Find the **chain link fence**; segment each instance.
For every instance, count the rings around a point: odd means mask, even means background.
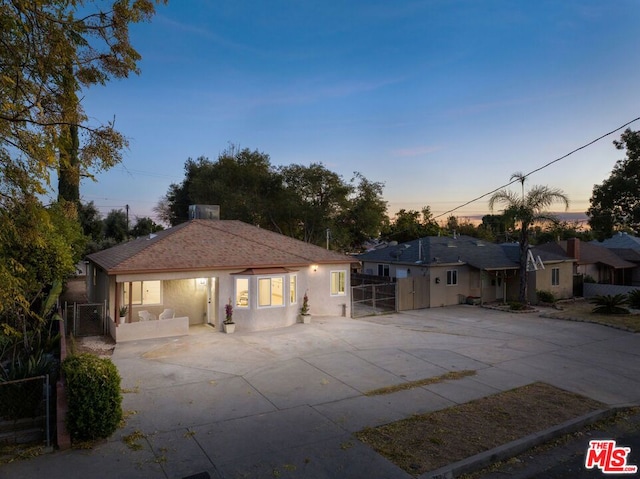
[[[85,304],[71,303],[65,303],[64,315],[67,326],[75,337],[88,336],[95,336],[108,334],[108,323],[106,319],[106,303],[89,303]]]
[[[44,441],[47,447],[51,446],[52,435],[51,430],[52,388],[49,382],[49,375],[30,378],[0,382],[0,443],[9,444],[18,444]]]

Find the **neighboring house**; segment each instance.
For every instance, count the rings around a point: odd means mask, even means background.
[[[624,260],[633,263],[635,266],[631,273],[630,284],[635,286],[640,285],[640,238],[623,232],[620,232],[602,242],[592,241],[591,244],[602,246],[610,250]]]
[[[566,299],[574,297],[574,265],[575,259],[560,251],[547,251],[539,246],[531,246],[530,251],[528,269],[528,300],[532,303],[537,303],[537,291],[544,291],[552,293],[556,299]],[[520,249],[518,243],[501,244],[512,260],[519,262]]]
[[[517,300],[519,287],[519,254],[518,245],[500,245],[467,236],[427,237],[400,244],[393,244],[381,249],[372,250],[356,257],[362,262],[362,273],[395,279],[398,283],[399,309],[414,309],[459,304],[471,298],[484,302]],[[542,253],[539,270],[532,273],[529,279],[530,301],[535,302],[535,288],[553,291],[556,297],[572,297],[572,260],[564,256]],[[552,264],[553,268],[541,269],[548,264]]]
[[[565,254],[575,259],[574,274],[589,276],[597,282],[602,284],[625,285],[630,285],[637,265],[624,259],[612,249],[607,248],[597,243],[585,242],[575,238],[564,241],[554,242],[538,246],[538,250],[542,250],[559,254]]]
[[[304,294],[308,294],[311,313],[315,315],[350,315],[350,271],[353,258],[335,252],[238,221],[195,219],[174,227],[88,256],[87,289],[90,300],[96,302],[106,301],[112,334],[117,341],[184,334],[190,325],[209,324],[220,330],[224,317],[225,303],[233,304],[233,318],[238,331],[260,330],[290,325],[296,322]],[[119,308],[128,306],[125,324],[116,326]]]

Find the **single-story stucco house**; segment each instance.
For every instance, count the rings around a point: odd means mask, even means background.
[[[479,302],[503,302],[517,299],[519,290],[519,246],[515,244],[497,244],[464,235],[449,236],[431,236],[372,250],[358,256],[362,264],[362,274],[387,277],[399,283],[409,283],[407,301],[399,293],[400,309],[414,309],[452,305],[472,299]],[[559,298],[571,297],[573,282],[572,266],[574,258],[541,251],[531,248],[531,255],[535,259],[532,270],[528,275],[529,287],[529,302],[536,303],[536,290],[544,289],[552,292]]]
[[[616,250],[607,248],[598,243],[590,242],[584,242],[576,238],[572,238],[568,240],[548,243],[537,247],[548,252],[553,252],[561,254],[566,254],[576,260],[574,274],[592,277],[596,282],[603,284],[624,285],[631,285],[637,265],[620,257]]]
[[[225,304],[233,305],[233,318],[237,331],[261,330],[291,325],[297,321],[303,298],[307,293],[311,315],[350,316],[350,272],[353,261],[351,257],[235,220],[194,219],[168,229],[87,256],[87,292],[91,302],[106,302],[111,334],[118,341],[187,334],[189,326],[205,324],[221,330],[225,315]],[[123,324],[118,324],[119,309],[127,306],[127,314]]]

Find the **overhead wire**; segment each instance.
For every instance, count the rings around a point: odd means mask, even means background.
[[[608,136],[622,129],[639,120],[640,120],[640,117],[636,117],[622,125],[575,149],[566,154],[551,161],[542,166],[516,178],[505,184],[479,196],[445,212],[433,217],[434,220],[441,217],[449,214],[471,204],[501,190],[515,183],[519,183],[525,178],[554,164],[572,155],[577,152],[590,146]]]

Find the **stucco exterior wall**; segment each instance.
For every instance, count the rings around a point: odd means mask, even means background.
[[[157,316],[166,308],[174,309],[176,317],[188,317],[190,325],[206,323],[207,317],[208,288],[211,284],[210,322],[220,331],[225,317],[225,306],[231,298],[234,305],[233,318],[237,331],[254,331],[289,326],[297,322],[304,295],[308,291],[311,316],[350,316],[350,264],[330,264],[330,265],[306,266],[294,271],[269,275],[255,275],[241,276],[249,279],[249,290],[250,300],[248,308],[236,307],[235,302],[235,281],[241,270],[133,274],[109,276],[103,271],[98,271],[96,285],[93,289],[94,296],[108,299],[110,319],[117,318],[116,303],[121,306],[122,301],[116,301],[116,289],[121,292],[122,284],[128,282],[158,280],[162,281],[161,304],[145,305],[133,305],[129,314],[128,323],[138,322],[138,311],[145,310]],[[271,276],[285,276],[284,306],[257,307],[258,278],[264,278]],[[332,271],[343,271],[345,276],[345,293],[340,295],[330,295],[330,280]],[[289,303],[289,276],[296,274],[297,282],[296,303]],[[200,278],[206,279],[206,285],[201,284]]]
[[[171,337],[189,334],[189,318],[185,317],[177,317],[172,319],[155,320],[120,324],[116,325],[112,320],[109,324],[110,328],[110,335],[114,338],[116,342],[121,342],[156,338]]]
[[[430,303],[432,307],[437,307],[460,304],[463,297],[469,296],[469,290],[471,279],[470,268],[465,264],[457,265],[444,265],[432,266],[431,271]],[[457,284],[453,285],[447,285],[447,271],[457,270]],[[477,278],[474,276],[474,285]]]
[[[556,299],[567,299],[573,297],[573,263],[569,262],[546,264],[544,269],[539,269],[533,275],[536,281],[530,281],[529,286],[529,297],[532,302],[536,302],[535,292],[538,290],[548,291],[554,294]],[[559,285],[552,285],[552,271],[555,267],[559,269]]]

